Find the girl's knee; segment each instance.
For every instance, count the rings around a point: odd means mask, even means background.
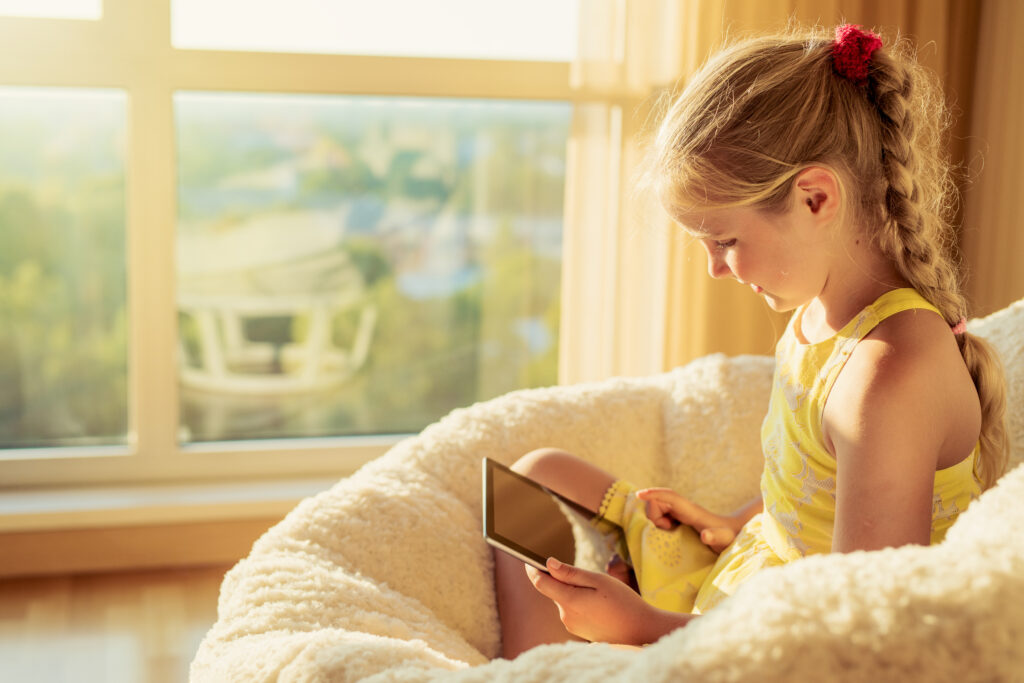
[[[513,464],[513,470],[528,477],[594,511],[600,506],[605,492],[614,481],[615,477],[587,461],[565,450],[554,448],[542,448],[529,452]]]
[[[560,475],[566,470],[570,470],[584,462],[576,456],[564,450],[556,448],[540,448],[529,452],[521,457],[511,466],[512,470],[536,480],[543,482],[550,475]]]

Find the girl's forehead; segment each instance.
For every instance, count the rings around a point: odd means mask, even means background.
[[[712,238],[733,231],[748,221],[751,210],[746,208],[728,208],[724,209],[709,209],[689,211],[675,214],[673,219],[688,233],[699,238]]]

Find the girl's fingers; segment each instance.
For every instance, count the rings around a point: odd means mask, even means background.
[[[647,517],[659,527],[666,528],[672,523],[668,516],[668,511],[663,504],[657,501],[647,501],[645,504],[645,513]]]
[[[669,502],[673,500],[683,498],[672,489],[660,487],[652,487],[643,489],[636,491],[636,496],[642,500],[659,500]]]
[[[668,496],[661,493],[661,489],[643,489],[636,493],[638,499],[645,502],[645,511],[648,518],[660,528],[665,529],[670,529],[673,525],[673,521],[670,517],[672,510],[671,503],[667,500]],[[667,493],[673,493],[666,489]]]
[[[547,562],[547,568],[550,574],[542,572],[530,565],[525,565],[527,575],[534,586],[539,592],[560,605],[570,600],[574,592],[581,588],[593,588],[590,572],[559,562],[553,558],[549,558]]]
[[[675,511],[686,511],[693,507],[693,503],[669,488],[649,488],[636,491],[637,498],[646,502],[660,506],[665,509]]]
[[[646,502],[648,518],[655,522],[661,528],[672,528],[671,522],[666,526],[658,523],[658,519],[668,517],[696,528],[704,526],[700,517],[701,508],[672,490],[665,488],[646,488],[636,492],[637,498]]]
[[[537,569],[531,565],[525,565],[525,570],[530,581],[538,591],[550,599],[557,600],[560,589],[565,586],[547,574]]]
[[[563,583],[578,587],[585,587],[590,588],[594,587],[594,582],[590,572],[559,561],[552,557],[547,560],[546,565],[552,577]]]

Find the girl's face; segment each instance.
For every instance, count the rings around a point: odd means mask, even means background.
[[[689,232],[699,239],[707,252],[709,274],[715,278],[730,277],[749,286],[776,311],[791,310],[821,295],[828,280],[831,249],[828,231],[821,229],[821,223],[815,219],[815,213],[809,204],[797,202],[782,214],[769,213],[751,208],[718,209],[681,216],[678,220]]]

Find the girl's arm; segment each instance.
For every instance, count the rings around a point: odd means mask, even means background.
[[[960,461],[972,451],[980,429],[980,412],[975,391],[952,334],[939,316],[907,311],[889,318],[858,344],[836,382],[825,408],[822,427],[837,459],[836,515],[833,542],[833,551],[869,550],[911,544],[929,544],[935,471]]]
[[[759,493],[758,495],[736,511],[730,517],[736,525],[733,530],[737,533],[752,518],[763,511],[763,501],[762,497]]]

